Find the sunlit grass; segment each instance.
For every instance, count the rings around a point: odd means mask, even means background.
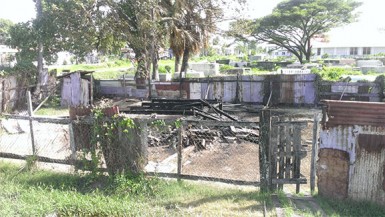
[[[169,181],[153,178],[135,178],[130,176],[90,178],[86,176],[65,174],[43,171],[25,171],[16,166],[0,162],[0,216],[45,216],[49,214],[56,214],[62,216],[169,216],[262,216],[263,206],[263,201],[269,201],[269,196],[259,193],[255,190],[249,190],[216,186],[200,183]],[[151,188],[143,188],[139,186],[151,186]],[[140,190],[133,191],[136,187]]]
[[[69,114],[69,110],[68,108],[52,107],[49,107],[45,108],[41,108],[34,113],[35,115],[48,116],[68,116]]]

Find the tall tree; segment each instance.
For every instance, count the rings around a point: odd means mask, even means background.
[[[37,24],[36,28],[37,32],[38,49],[37,50],[37,63],[38,77],[37,84],[36,93],[39,94],[39,99],[41,96],[40,92],[41,86],[44,82],[44,77],[43,66],[43,48],[44,50],[43,43],[43,34],[41,26],[41,21],[43,14],[43,9],[42,0],[34,0],[36,7],[36,12],[37,12],[35,25],[36,24]]]
[[[185,72],[188,67],[188,62],[191,55],[197,52],[202,48],[206,46],[211,33],[217,31],[217,23],[225,19],[223,8],[235,1],[217,0],[162,0],[161,3],[164,8],[167,8],[162,21],[167,22],[167,27],[169,32],[170,42],[170,46],[175,57],[175,71],[178,72],[180,67],[180,61],[182,61],[180,72]],[[235,2],[243,4],[244,0],[238,0]]]
[[[133,49],[137,63],[137,69],[135,77],[138,84],[145,84],[146,80],[149,78],[151,62],[152,62],[150,50],[154,51],[156,49],[151,49],[152,43],[156,39],[155,34],[156,23],[152,15],[154,7],[157,7],[157,1],[153,0],[140,1],[136,0],[121,0],[117,1],[112,1],[110,5],[115,18],[114,31],[117,33],[124,35],[124,38],[128,46]]]
[[[0,18],[0,45],[2,44],[6,44],[6,41],[9,40],[10,36],[9,32],[11,27],[14,25],[11,20],[5,19]]]
[[[248,30],[252,29],[251,36],[258,40],[279,46],[286,49],[299,59],[302,64],[305,61],[310,61],[311,55],[311,39],[315,36],[327,32],[331,29],[340,26],[353,22],[356,18],[359,15],[353,11],[362,4],[353,0],[288,0],[280,3],[276,6],[271,14],[255,21],[246,27]]]

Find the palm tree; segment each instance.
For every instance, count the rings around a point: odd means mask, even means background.
[[[166,12],[163,16],[163,21],[166,21],[170,39],[170,47],[173,51],[175,58],[175,71],[181,73],[186,71],[188,67],[188,62],[191,54],[198,52],[202,47],[206,46],[210,33],[216,30],[215,23],[215,18],[221,14],[219,7],[213,5],[212,0],[174,0],[176,1],[168,0],[162,0],[161,3]],[[179,71],[180,62],[182,59],[182,65]]]

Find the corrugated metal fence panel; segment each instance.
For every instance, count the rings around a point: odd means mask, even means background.
[[[357,200],[367,200],[376,202],[383,205],[385,202],[384,170],[385,154],[385,144],[377,143],[369,137],[380,137],[380,135],[371,135],[366,137],[368,138],[360,139],[363,134],[359,134],[359,141],[356,146],[356,158],[354,166],[352,169],[352,175],[350,176],[349,183],[348,193],[350,198]],[[365,146],[371,146],[371,149],[366,149]],[[378,140],[376,142],[384,142]]]
[[[385,127],[351,125],[349,126],[340,126],[342,125],[324,129],[320,133],[320,150],[325,149],[345,151],[349,154],[350,158],[348,194],[351,199],[368,200],[378,203],[385,204],[385,179],[384,175],[385,151]],[[328,168],[321,168],[324,166],[319,164],[320,170],[326,169]]]
[[[326,105],[328,121],[326,123],[326,127],[330,127],[340,125],[358,125],[385,126],[385,103],[378,103],[360,102],[342,101],[326,100],[323,101]]]
[[[377,102],[381,101],[382,91],[379,84],[374,82],[338,82],[322,81],[320,84],[320,92],[319,94],[321,99],[339,99],[342,97],[343,100],[354,101],[364,101]]]
[[[320,150],[325,149],[346,151],[350,157],[348,192],[348,197],[357,200],[369,200],[381,204],[385,204],[385,170],[384,166],[385,162],[385,103],[354,102],[346,101],[333,101],[327,100],[323,102],[326,104],[325,113],[327,117],[323,130],[320,133]],[[321,168],[324,165],[318,165],[322,171],[328,168]]]

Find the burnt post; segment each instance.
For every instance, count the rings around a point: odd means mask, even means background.
[[[260,188],[261,192],[269,192],[272,185],[272,181],[270,171],[271,171],[270,158],[270,150],[269,146],[270,144],[271,116],[271,111],[267,109],[263,109],[260,114],[260,137],[259,146],[260,180]]]
[[[177,163],[178,165],[177,164],[178,181],[182,180],[181,179],[182,169],[182,155],[183,137],[183,132],[184,122],[182,122],[179,128],[178,141],[179,139],[177,146],[177,155],[178,153]]]
[[[311,165],[310,180],[310,184],[311,194],[313,194],[315,190],[315,186],[316,170],[316,164],[318,153],[318,137],[319,131],[318,127],[319,123],[319,118],[318,114],[315,114],[314,116],[313,131],[312,150],[311,157]]]

